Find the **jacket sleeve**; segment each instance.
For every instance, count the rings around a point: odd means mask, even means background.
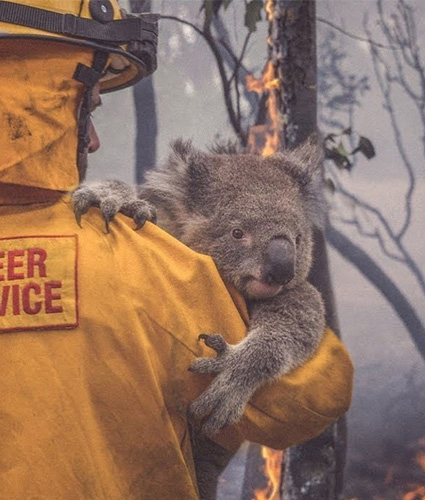
[[[351,402],[352,394],[354,369],[347,350],[341,341],[331,329],[327,328],[324,333],[323,339],[315,353],[305,364],[280,379],[271,382],[259,390],[250,401],[239,424],[221,432],[215,439],[219,444],[228,449],[237,449],[244,439],[276,449],[284,449],[316,437],[348,410]],[[249,319],[244,299],[230,285],[226,286],[241,317],[247,326]]]
[[[316,437],[348,410],[352,394],[353,368],[348,352],[337,336],[328,328],[320,345],[313,357],[301,367],[260,389],[250,402],[241,421],[238,425],[221,432],[217,439],[222,446],[230,450],[237,448],[243,438],[277,449],[283,449]]]

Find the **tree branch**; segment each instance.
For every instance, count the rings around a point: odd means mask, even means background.
[[[421,356],[425,362],[425,329],[424,325],[409,301],[391,279],[366,252],[352,242],[343,234],[333,227],[330,227],[327,233],[327,241],[346,259],[357,268],[360,272],[384,297],[390,304],[406,328],[412,340]]]
[[[197,32],[205,41],[214,55],[222,84],[224,99],[230,122],[242,145],[246,147],[248,136],[247,132],[243,129],[235,111],[231,96],[231,92],[226,71],[222,57],[215,40],[211,32],[210,23],[205,17],[204,28],[201,29],[192,23],[176,16],[165,15],[160,18],[175,21],[189,26]]]
[[[400,50],[400,47],[390,45],[386,45],[375,41],[370,38],[371,37],[366,38],[349,32],[339,26],[324,18],[316,16],[316,21],[320,22],[327,25],[336,30],[349,37],[350,38],[370,44],[381,48],[393,50]]]

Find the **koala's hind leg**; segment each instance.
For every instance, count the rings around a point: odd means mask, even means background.
[[[146,201],[139,198],[136,191],[136,188],[121,181],[113,180],[90,184],[85,184],[79,187],[72,195],[75,216],[78,223],[81,227],[81,217],[88,211],[90,207],[99,207],[104,219],[107,233],[109,230],[109,223],[115,216],[119,212],[133,219],[136,224],[135,230],[140,229],[147,220],[156,223],[156,212],[153,206]]]

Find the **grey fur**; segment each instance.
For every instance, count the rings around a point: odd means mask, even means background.
[[[220,335],[201,335],[207,346],[215,350],[218,356],[196,359],[189,370],[199,373],[211,373],[217,375],[206,391],[191,404],[189,412],[194,421],[201,422],[202,433],[210,438],[225,426],[238,422],[246,405],[256,390],[267,382],[286,373],[303,364],[313,354],[321,339],[325,328],[324,308],[320,293],[307,281],[312,259],[312,226],[324,224],[325,202],[323,196],[322,151],[312,139],[297,149],[267,158],[245,154],[232,155],[200,152],[189,142],[178,140],[173,145],[168,161],[147,174],[145,183],[135,189],[117,181],[110,181],[99,186],[83,186],[73,195],[78,218],[90,203],[100,206],[108,222],[118,210],[130,214],[143,202],[142,218],[149,219],[153,215],[152,206],[156,208],[158,225],[196,251],[211,255],[224,279],[236,287],[247,301],[250,311],[250,325],[246,338],[237,345],[228,345]],[[201,498],[212,498],[205,487],[200,480]],[[198,475],[202,475],[202,465],[197,464]]]

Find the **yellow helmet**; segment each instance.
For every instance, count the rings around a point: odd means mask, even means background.
[[[89,86],[99,81],[101,92],[109,92],[127,87],[155,71],[158,28],[158,16],[152,14],[128,15],[119,8],[118,0],[0,0],[0,44],[2,38],[45,40],[72,44],[92,48],[96,56],[92,68],[82,65],[76,70],[76,78]]]

